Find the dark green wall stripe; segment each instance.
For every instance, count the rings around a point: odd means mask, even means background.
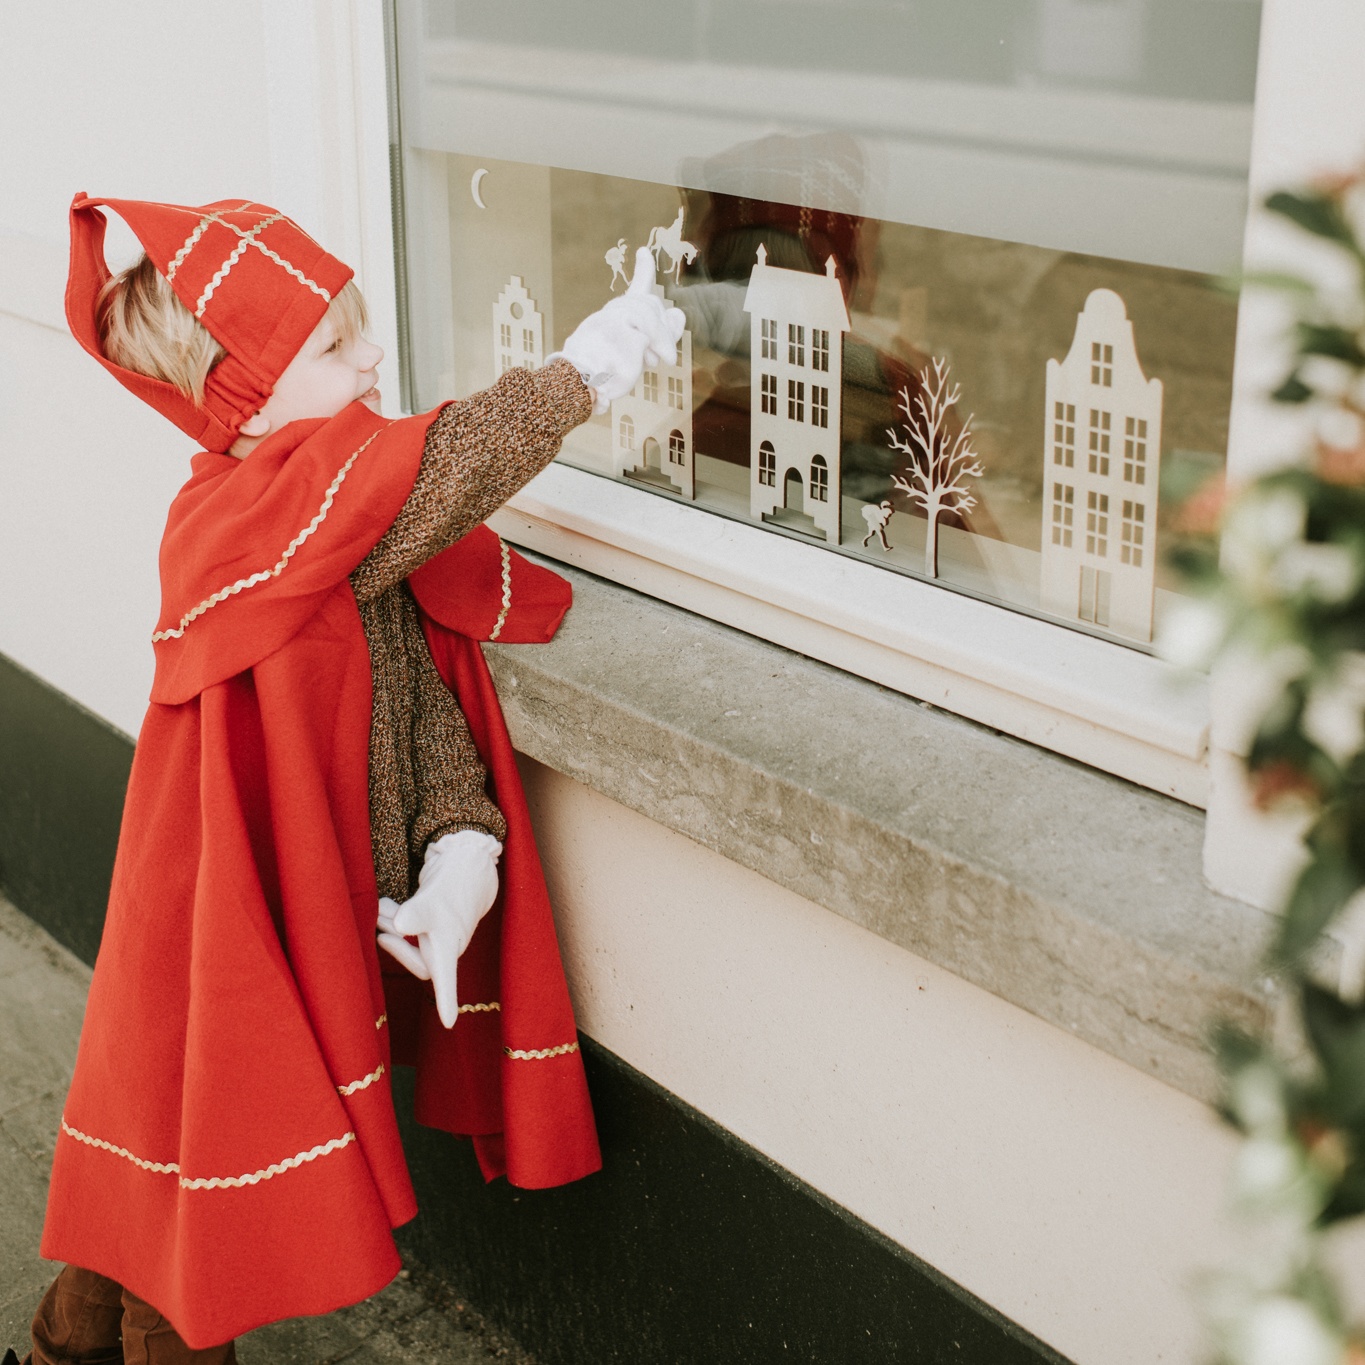
[[[411,1122],[411,1072],[400,1067],[396,1082],[407,1150],[422,1212],[398,1237],[404,1251],[524,1344],[545,1365],[765,1365],[770,1362],[842,1365],[948,1362],[964,1365],[1064,1365],[1063,1358],[935,1271],[586,1038],[582,1045],[604,1149],[604,1170],[588,1179],[552,1192],[515,1190],[501,1180],[485,1187],[469,1145]]]
[[[5,656],[0,654],[0,886],[11,900],[85,961],[93,963],[99,942],[133,748],[130,738]]]
[[[396,1077],[400,1116],[423,1212],[399,1237],[405,1253],[525,1344],[546,1365],[765,1365],[769,1361],[840,1365],[948,1362],[964,1365],[1066,1365],[1063,1359],[951,1282],[602,1049],[584,1039],[584,1053],[604,1147],[605,1171],[560,1191],[530,1192],[482,1182],[469,1145],[411,1122],[411,1075],[403,1068]],[[0,654],[0,887],[19,906],[89,963],[97,950],[132,752],[129,738]]]

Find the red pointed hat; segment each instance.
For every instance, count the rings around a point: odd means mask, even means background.
[[[77,193],[71,207],[71,261],[65,301],[69,327],[79,343],[128,389],[161,412],[206,449],[223,453],[233,443],[243,422],[264,406],[277,380],[353,273],[281,212],[257,203],[230,199],[199,207],[114,199],[96,199]],[[169,384],[128,370],[108,359],[100,346],[98,296],[111,275],[103,254],[107,221],[100,206],[115,210],[135,233],[155,268],[167,279],[179,299],[229,354],[209,372],[202,408]]]

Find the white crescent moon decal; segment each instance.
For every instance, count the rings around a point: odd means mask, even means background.
[[[471,179],[470,186],[472,196],[475,203],[481,210],[488,207],[481,196],[480,188],[482,180],[488,173],[487,168],[479,168],[474,173]]]

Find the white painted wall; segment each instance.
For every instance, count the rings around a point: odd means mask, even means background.
[[[381,14],[377,3],[331,6],[320,0],[220,0],[188,6],[161,0],[118,6],[51,0],[42,6],[8,7],[0,58],[0,412],[0,649],[133,735],[139,727],[151,680],[150,634],[157,615],[156,551],[168,503],[187,476],[191,443],[87,359],[66,332],[62,307],[68,246],[67,209],[75,192],[196,204],[239,194],[281,206],[358,270],[376,311],[377,335],[390,353],[380,384],[397,395],[388,204],[359,205],[364,166],[387,160]],[[335,109],[336,72],[351,62],[353,28],[372,52],[378,43],[380,83],[370,82],[346,112]],[[301,29],[313,36],[316,66],[291,61]],[[130,233],[110,239],[111,261],[124,264],[136,249]]]
[[[1029,1014],[545,767],[522,762],[581,1027],[617,1055],[1075,1360],[1078,1365],[1148,1365],[1201,1358],[1189,1280],[1226,1257],[1233,1236],[1221,1219],[1222,1192],[1233,1141],[1207,1108]]]

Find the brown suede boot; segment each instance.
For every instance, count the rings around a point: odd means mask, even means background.
[[[32,1324],[33,1352],[24,1365],[237,1365],[233,1342],[201,1350],[189,1349],[164,1315],[108,1278],[69,1264],[51,1285],[40,1304]]]

